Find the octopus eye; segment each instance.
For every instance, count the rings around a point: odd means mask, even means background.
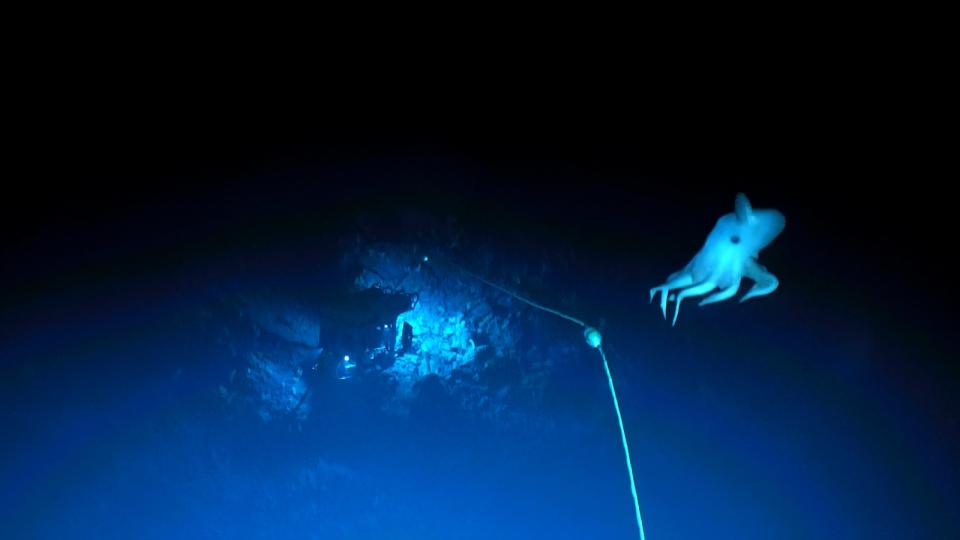
[[[733,235],[735,236],[731,236],[730,241],[734,244],[738,244],[740,241],[740,237],[737,235]]]

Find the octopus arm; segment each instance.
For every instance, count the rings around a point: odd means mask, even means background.
[[[779,285],[779,281],[775,275],[770,272],[755,259],[751,258],[745,262],[743,271],[745,276],[755,281],[753,287],[738,301],[741,303],[755,297],[767,295],[775,291]]]
[[[718,291],[715,293],[700,301],[698,305],[702,306],[726,300],[734,296],[739,290],[741,283],[740,277],[737,277],[731,285]]]
[[[681,303],[684,298],[694,296],[699,296],[708,293],[716,288],[716,283],[708,280],[682,290],[677,294],[675,304],[675,311],[672,322],[672,326],[675,326],[679,313]]]
[[[692,274],[688,271],[680,271],[671,275],[666,283],[650,289],[650,302],[652,302],[658,292],[661,292],[661,300],[660,305],[663,317],[666,319],[666,315],[669,292],[672,289],[681,289],[693,285],[694,283]]]

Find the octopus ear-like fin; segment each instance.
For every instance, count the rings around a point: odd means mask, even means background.
[[[735,202],[735,211],[738,221],[742,223],[749,223],[753,218],[753,209],[748,199],[744,193],[738,193]]]

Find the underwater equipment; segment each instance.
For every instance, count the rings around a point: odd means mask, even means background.
[[[598,350],[601,356],[618,421],[625,457],[640,539],[645,540],[645,536],[629,449],[621,412],[612,376],[606,356],[602,346],[602,336],[598,329],[580,320],[556,310],[537,303],[480,276],[472,273],[452,262],[448,261],[457,270],[535,308],[568,320],[577,324],[584,328],[584,338],[588,345]],[[425,256],[422,261],[427,262],[429,258]]]
[[[343,380],[352,379],[356,367],[356,363],[349,355],[345,355],[338,364],[336,370],[336,375],[338,379]]]

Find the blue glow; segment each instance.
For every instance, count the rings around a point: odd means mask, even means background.
[[[650,539],[960,538],[959,371],[946,242],[939,243],[939,218],[914,229],[913,213],[929,218],[944,200],[904,185],[891,209],[804,182],[792,188],[764,177],[745,193],[791,217],[791,232],[778,223],[779,212],[754,208],[722,179],[663,187],[631,180],[643,171],[605,165],[588,175],[617,174],[616,186],[582,175],[582,167],[540,168],[541,158],[510,151],[493,170],[509,178],[535,173],[574,184],[568,198],[562,181],[488,191],[488,172],[452,176],[420,159],[403,161],[413,172],[366,162],[353,174],[340,174],[325,154],[304,155],[305,161],[324,163],[323,170],[291,166],[289,174],[311,173],[291,186],[226,184],[198,198],[221,210],[207,220],[205,202],[115,209],[150,224],[145,231],[99,220],[89,236],[51,230],[23,257],[16,248],[3,272],[23,266],[38,277],[9,276],[0,335],[4,406],[0,408],[0,538],[100,538],[551,539],[635,539],[644,527]],[[637,310],[637,298],[686,263],[679,286],[664,289],[670,318],[686,300],[685,320],[673,327]],[[390,189],[364,189],[341,200],[336,180],[382,175]],[[706,310],[692,308],[738,275],[748,283],[734,296]],[[456,192],[443,194],[418,181],[433,170]],[[295,213],[269,201],[279,193],[303,203]],[[735,306],[755,281],[764,300]],[[693,296],[699,280],[716,283],[716,290]],[[455,268],[455,264],[501,287],[491,286]],[[770,273],[750,272],[760,257]],[[193,215],[211,226],[186,227]],[[100,236],[122,231],[116,243]]]

